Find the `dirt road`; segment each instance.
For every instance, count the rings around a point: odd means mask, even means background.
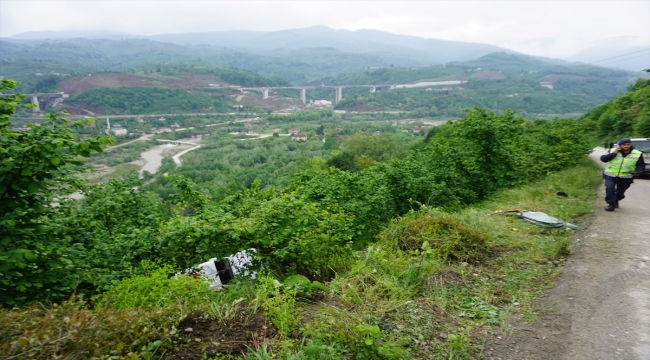
[[[491,337],[485,346],[485,359],[576,359],[580,360],[619,359],[650,360],[650,180],[637,179],[626,193],[626,198],[614,212],[604,212],[604,186],[600,188],[598,206],[593,214],[587,217],[587,227],[574,236],[574,255],[569,258],[555,288],[551,290],[535,304],[539,314],[537,322],[525,322],[515,318],[510,322],[511,328],[501,338]],[[596,161],[605,150],[599,147],[591,156]]]

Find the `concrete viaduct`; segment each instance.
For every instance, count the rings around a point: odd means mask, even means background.
[[[332,88],[336,89],[335,103],[340,102],[343,98],[343,88],[368,88],[372,94],[378,90],[388,90],[404,88],[410,88],[428,86],[451,85],[456,85],[463,84],[465,80],[449,80],[447,81],[422,81],[414,83],[404,84],[382,85],[353,85],[303,86],[271,87],[252,87],[240,88],[240,91],[252,91],[261,92],[263,99],[269,98],[269,90],[288,89],[300,89],[300,98],[304,104],[306,102],[306,93],[307,89]]]
[[[342,85],[336,86],[299,86],[277,87],[258,87],[240,88],[241,91],[255,91],[261,93],[263,98],[265,99],[269,97],[269,90],[288,89],[300,89],[300,98],[304,104],[306,101],[306,93],[307,89],[333,88],[337,90],[336,91],[335,103],[340,102],[343,98],[343,88],[354,88],[365,87],[369,88],[370,92],[372,93],[376,92],[378,88],[389,89],[393,88],[395,85]]]

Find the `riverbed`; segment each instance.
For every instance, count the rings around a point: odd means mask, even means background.
[[[152,174],[156,173],[162,164],[163,158],[176,154],[173,158],[177,166],[181,165],[179,158],[186,153],[201,146],[195,143],[201,140],[199,138],[189,138],[185,139],[173,140],[151,148],[141,153],[141,159],[137,161],[141,164],[143,163],[139,171],[141,179],[143,176],[145,170]]]

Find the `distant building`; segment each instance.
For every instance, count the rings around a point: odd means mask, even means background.
[[[292,140],[297,141],[306,141],[307,139],[307,135],[305,134],[295,134],[291,135]]]
[[[136,119],[137,122],[142,123],[145,121],[143,119],[142,116],[137,116]]]
[[[300,129],[296,128],[292,128],[288,130],[288,133],[293,135],[298,134],[300,133]]]
[[[327,100],[314,100],[313,103],[313,105],[318,106],[331,106],[332,104],[332,102]]]
[[[157,120],[162,122],[165,121],[167,120],[165,118],[161,116],[161,117]]]
[[[117,136],[123,136],[127,135],[128,132],[127,129],[118,124],[115,124],[111,126],[111,130],[110,131],[114,133]]]
[[[543,87],[550,88],[548,89],[553,89],[553,82],[544,81],[539,84]]]
[[[338,140],[342,140],[343,139],[343,135],[337,135],[334,137]]]
[[[420,127],[414,127],[413,129],[413,133],[415,134],[419,134],[421,129]]]
[[[381,133],[381,131],[376,131],[372,132],[372,135],[380,135]]]

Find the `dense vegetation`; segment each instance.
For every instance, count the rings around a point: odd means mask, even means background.
[[[192,181],[178,175],[170,179],[179,190],[177,203],[180,211],[189,206],[194,209],[191,216],[165,218],[162,203],[146,200],[151,194],[131,190],[135,183],[116,181],[82,190],[88,198],[79,209],[64,201],[57,209],[47,206],[46,200],[38,200],[47,215],[68,211],[75,215],[54,217],[60,229],[66,229],[66,243],[59,251],[74,249],[80,253],[67,257],[79,261],[77,271],[71,271],[72,277],[95,286],[108,286],[110,279],[118,278],[141,260],[158,258],[185,268],[202,259],[205,253],[226,255],[238,249],[253,247],[260,249],[260,258],[269,268],[284,274],[295,272],[321,277],[319,264],[325,264],[334,255],[331,251],[345,251],[343,244],[352,239],[358,246],[371,240],[386,221],[409,210],[413,201],[436,206],[459,206],[479,201],[499,189],[519,184],[568,165],[580,154],[587,153],[589,146],[581,138],[575,124],[569,121],[530,123],[526,126],[510,112],[497,116],[486,110],[476,109],[458,123],[447,125],[421,149],[413,152],[403,160],[391,160],[355,173],[314,165],[296,177],[296,181],[285,189],[260,189],[256,184],[250,189],[217,202],[210,201],[206,194],[195,191]],[[10,282],[3,293],[16,295],[3,301],[34,300],[47,293],[54,300],[57,296],[67,296],[66,287],[75,285],[71,279],[62,284],[48,286],[36,281],[26,284]],[[299,266],[303,261],[291,250],[298,239],[320,239],[311,256],[302,252],[315,266],[310,270]],[[302,214],[311,220],[297,227],[284,209],[292,209],[293,217]],[[18,147],[4,147],[6,167],[19,161],[10,151]],[[53,265],[34,254],[33,261],[44,271]],[[274,237],[263,240],[270,226],[277,227]],[[326,221],[331,225],[314,227],[310,221]],[[3,129],[6,139],[21,132]],[[89,267],[106,275],[89,277]],[[28,192],[25,207],[36,201]],[[18,187],[11,176],[5,174],[5,181]],[[13,251],[36,251],[33,245]],[[30,172],[21,170],[20,176],[33,176]],[[14,213],[18,210],[11,206],[3,211]],[[26,184],[36,191],[38,182]],[[51,292],[44,292],[39,286],[47,286]],[[31,128],[30,134],[46,126]],[[105,211],[107,206],[121,211]],[[17,141],[30,139],[19,135]],[[5,234],[14,233],[6,227]]]
[[[406,89],[370,93],[360,90],[346,89],[343,100],[336,108],[354,110],[400,110],[413,111],[414,116],[459,116],[464,108],[479,106],[496,110],[509,108],[516,109],[525,115],[540,114],[556,114],[583,113],[625,92],[631,80],[630,74],[624,71],[617,71],[590,66],[567,66],[555,65],[528,57],[501,53],[485,55],[478,60],[420,68],[391,68],[355,73],[340,74],[336,77],[324,80],[329,83],[342,84],[399,84],[431,79],[439,80],[466,79],[467,83],[457,86],[447,86],[441,91],[439,87]],[[544,88],[539,82],[552,79],[553,89]],[[487,71],[497,78],[489,79],[480,77]]]
[[[69,98],[68,103],[75,105],[85,105],[97,109],[108,109],[112,112],[116,113],[137,114],[179,112],[226,112],[231,110],[231,99],[224,95],[211,96],[204,94],[191,93],[184,90],[140,87],[123,87],[119,88],[105,88],[89,90]]]
[[[110,140],[102,137],[77,140],[68,122],[56,116],[26,131],[8,128],[21,97],[1,97],[0,140],[0,232],[2,261],[0,291],[3,306],[21,305],[20,309],[0,311],[0,352],[3,356],[140,357],[236,358],[245,353],[252,357],[395,359],[437,357],[470,358],[478,346],[472,334],[473,327],[498,325],[500,314],[516,306],[527,307],[531,296],[547,286],[555,271],[552,261],[567,255],[570,246],[564,230],[558,232],[540,229],[505,218],[487,217],[495,209],[532,207],[566,219],[585,213],[599,175],[581,160],[590,150],[588,122],[570,120],[526,121],[507,110],[499,115],[481,107],[468,110],[463,120],[445,124],[412,147],[412,138],[389,132],[378,136],[351,135],[335,153],[321,141],[295,145],[305,159],[281,186],[261,186],[264,178],[218,192],[219,172],[238,163],[244,168],[259,166],[290,152],[292,143],[278,136],[257,144],[220,138],[219,132],[208,139],[207,156],[197,154],[193,164],[164,179],[173,189],[162,198],[132,177],[90,186],[71,176],[76,155],[88,156]],[[265,266],[254,284],[243,278],[223,292],[212,292],[201,279],[168,276],[212,257],[219,258],[250,247],[257,250],[256,267]],[[322,298],[331,305],[313,310],[303,318],[300,300]],[[329,134],[316,123],[336,120],[335,114],[323,112],[307,132]],[[77,189],[86,197],[78,202],[62,196]],[[36,301],[61,303],[52,307],[27,306]],[[571,194],[570,200],[547,195],[561,190]],[[215,170],[206,165],[209,157],[217,157]],[[327,282],[328,295],[321,292],[321,284],[311,280]],[[240,334],[241,338],[218,338],[219,334]],[[4,79],[3,88],[11,91],[15,84]],[[482,202],[479,208],[467,207]]]
[[[609,138],[619,136],[630,137],[628,136],[650,137],[650,80],[644,79],[638,79],[636,83],[630,86],[629,92],[593,109],[582,118],[590,122],[597,130],[599,136]]]

